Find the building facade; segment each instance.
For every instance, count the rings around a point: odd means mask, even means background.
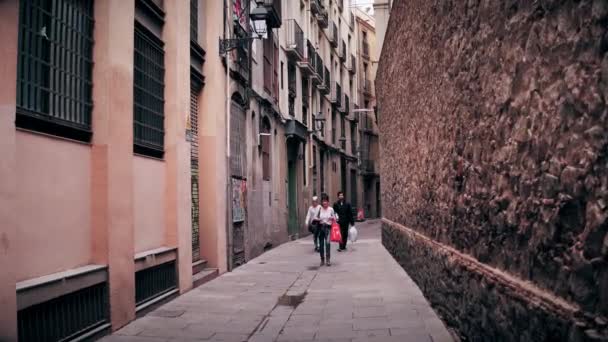
[[[379,60],[379,59],[383,46],[384,39],[386,32],[390,16],[391,9],[393,5],[394,0],[374,0],[373,7],[374,12],[373,13],[375,21],[376,38],[377,42],[375,52],[375,58]]]
[[[368,217],[381,217],[380,181],[377,161],[380,157],[378,121],[376,106],[375,80],[378,60],[375,53],[377,44],[374,18],[365,11],[355,7],[354,14],[356,25],[356,30],[358,58],[358,98],[362,110],[359,114],[360,143],[359,148],[359,167],[361,179],[362,208]]]
[[[337,192],[342,189],[355,207],[365,208],[367,198],[361,148],[365,130],[361,120],[370,113],[354,110],[374,107],[360,90],[367,78],[359,75],[364,69],[357,21],[347,1],[331,0],[271,1],[239,1],[85,0],[77,2],[62,0],[10,0],[0,2],[0,30],[3,42],[0,95],[0,137],[2,153],[0,192],[0,267],[0,340],[35,339],[34,333],[55,340],[119,329],[150,305],[186,291],[212,276],[225,272],[284,242],[308,234],[303,221],[312,196],[326,191],[334,201]],[[261,10],[265,30],[252,26]],[[74,324],[58,324],[84,311],[87,319],[69,319]]]

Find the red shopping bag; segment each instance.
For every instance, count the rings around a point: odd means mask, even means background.
[[[331,226],[330,239],[331,242],[338,242],[338,243],[342,242],[341,232],[340,231],[340,227],[338,223],[334,221]]]

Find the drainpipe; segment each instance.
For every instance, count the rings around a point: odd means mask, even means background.
[[[232,249],[232,238],[230,234],[231,216],[231,210],[230,206],[231,200],[231,185],[230,158],[231,154],[230,147],[230,128],[231,122],[230,107],[231,103],[230,88],[230,74],[231,60],[227,51],[226,54],[226,131],[226,172],[227,176],[226,183],[226,223],[225,227],[226,239],[226,252],[227,270],[232,271],[231,253]],[[224,39],[231,38],[230,23],[227,24],[227,20],[230,20],[230,5],[231,1],[224,0],[224,11],[223,15],[224,19],[223,23],[224,27]]]

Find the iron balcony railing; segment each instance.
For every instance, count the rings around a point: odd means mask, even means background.
[[[309,39],[306,43],[305,53],[300,61],[296,62],[298,66],[305,75],[309,75],[315,72],[314,66],[316,62],[316,53],[315,49]]]
[[[332,22],[328,29],[329,31],[329,39],[330,43],[334,48],[338,46],[338,33],[336,24],[332,21]]]
[[[375,131],[375,119],[368,113],[362,113],[361,116],[359,123],[361,130],[365,133],[374,133]]]
[[[373,160],[367,159],[363,159],[362,161],[361,159],[360,171],[361,169],[362,173],[371,174],[376,173],[376,168],[375,161]]]
[[[337,82],[333,82],[332,92],[331,101],[337,108],[340,108],[342,103],[342,94],[341,87]]]
[[[322,77],[322,81],[320,85],[319,86],[319,90],[321,94],[327,94],[330,92],[331,84],[329,69],[326,67],[324,67],[324,72],[321,73]]]
[[[357,70],[356,63],[356,59],[354,55],[349,56],[351,57],[350,67],[349,70],[351,74],[356,74],[356,68]]]
[[[369,58],[370,56],[370,52],[369,43],[365,41],[362,44],[362,56],[366,58]]]
[[[342,62],[346,62],[348,54],[347,55],[346,45],[345,41],[342,39],[340,39],[341,42],[339,50],[339,57]]]
[[[309,102],[310,96],[309,94],[308,83],[306,80],[306,78],[303,78],[302,85],[302,105],[306,107],[309,107]]]
[[[288,87],[289,97],[295,98],[296,96],[296,77],[295,70],[291,71],[293,72],[288,72]]]
[[[304,57],[304,35],[303,31],[295,19],[288,19],[286,22],[286,52],[295,57],[298,61]]]
[[[321,10],[323,7],[322,3],[321,5],[321,0],[311,0],[310,3],[311,3],[310,8],[311,6],[311,11],[313,15],[317,15],[320,14]]]
[[[348,95],[344,94],[344,113],[348,115],[348,114],[350,111],[350,100]]]
[[[323,61],[319,54],[317,54],[317,57],[315,65],[316,70],[315,71],[321,81],[323,80],[323,70],[324,66]]]
[[[316,14],[316,19],[318,24],[320,28],[324,29],[328,28],[329,22],[329,16],[327,11],[324,6],[321,3],[320,5],[318,14]],[[320,0],[315,0],[318,1],[320,4]]]

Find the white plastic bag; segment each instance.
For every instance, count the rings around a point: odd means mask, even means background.
[[[348,237],[351,242],[355,242],[357,239],[358,232],[354,225],[350,227],[348,233]]]

